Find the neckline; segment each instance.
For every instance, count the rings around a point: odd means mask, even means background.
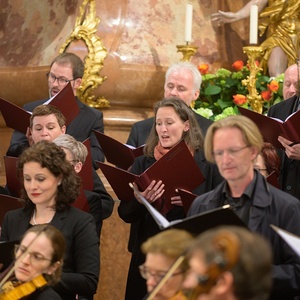
[[[54,216],[54,214],[49,221],[44,223],[40,223],[38,224],[36,221],[36,209],[34,209],[32,218],[33,224],[34,225],[45,224],[47,224],[51,222]]]

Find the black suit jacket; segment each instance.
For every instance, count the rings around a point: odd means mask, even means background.
[[[99,240],[96,233],[94,220],[91,215],[73,207],[71,207],[63,212],[56,212],[54,217],[50,223],[62,232],[66,240],[66,252],[63,267],[63,271],[61,280],[55,287],[56,292],[60,295],[62,299],[71,300],[75,299],[76,294],[82,295],[86,299],[92,300],[93,296],[96,292],[98,283],[100,267]],[[30,226],[29,224],[32,213],[29,209],[22,208],[15,210],[9,211],[4,218],[1,235],[1,240],[8,241],[19,240]]]
[[[148,137],[154,122],[154,117],[152,117],[147,119],[134,123],[127,141],[127,144],[137,147],[144,145]],[[208,128],[213,122],[213,121],[206,118],[196,113],[195,112],[195,116],[202,131],[204,135],[205,135]]]
[[[93,131],[94,130],[104,133],[103,117],[103,113],[96,109],[90,107],[83,103],[77,98],[76,98],[80,111],[76,117],[67,127],[66,133],[70,134],[77,140],[82,142],[90,137],[91,151],[93,161],[94,168],[97,169],[98,167],[94,162],[96,160],[104,162],[104,156],[103,152]],[[23,151],[23,150],[29,146],[28,141],[25,135],[19,132],[14,131],[12,137],[9,148],[6,155],[18,157]],[[42,104],[46,101],[45,99],[25,104],[23,108],[28,111],[32,111],[37,106]]]
[[[290,194],[296,197],[300,200],[300,161],[298,160],[288,158],[283,150],[278,150],[279,155],[281,160],[281,172],[279,180],[280,180],[280,185],[281,189]],[[284,121],[290,114],[297,110],[298,102],[298,98],[296,95],[273,106],[272,105],[268,112],[268,117],[274,117],[280,119]]]

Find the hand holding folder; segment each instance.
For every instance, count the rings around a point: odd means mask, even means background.
[[[143,155],[143,150],[144,146],[142,146],[135,148],[129,145],[124,144],[111,137],[100,132],[95,130],[93,130],[98,141],[101,147],[108,162],[127,171],[130,166],[131,166],[135,158],[139,156]]]
[[[205,181],[205,179],[184,141],[183,140],[176,145],[166,154],[141,174],[137,175],[121,169],[99,162],[97,164],[110,184],[117,196],[122,201],[130,201],[134,196],[133,191],[129,186],[129,182],[135,182],[138,186],[140,190],[144,191],[150,184],[153,180],[157,181],[161,180],[165,187],[165,192],[161,198],[154,202],[162,213],[167,213],[173,206],[171,203],[171,197],[178,196],[176,189],[181,188],[187,190],[192,190]]]
[[[230,225],[241,226],[247,228],[246,224],[230,209],[230,205],[225,205],[221,207],[183,219],[173,220],[175,221],[169,221],[148,202],[139,192],[135,190],[138,195],[139,193],[139,199],[145,206],[161,230],[167,230],[165,229],[175,228],[185,230],[191,233],[191,234],[198,235],[206,230],[219,226],[224,225]],[[134,188],[132,184],[130,186]]]
[[[284,121],[274,118],[269,117],[251,110],[242,107],[238,107],[241,114],[251,119],[258,127],[265,141],[269,142],[275,147],[279,149],[284,148],[278,140],[278,136],[282,136],[291,141],[295,143],[300,143],[300,110],[292,114]]]

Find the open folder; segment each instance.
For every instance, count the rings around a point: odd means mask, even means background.
[[[126,144],[124,144],[113,138],[98,131],[93,130],[98,141],[101,147],[108,162],[116,166],[126,170],[131,166],[135,158],[139,156],[143,155],[143,151],[144,145],[137,148]]]
[[[197,235],[211,228],[223,225],[230,225],[241,226],[247,228],[246,224],[230,209],[230,205],[225,205],[221,207],[202,213],[189,217],[182,219],[175,220],[169,221],[148,202],[141,194],[137,191],[139,198],[145,206],[154,219],[161,230],[164,230],[172,228],[182,229],[187,231],[192,234]]]
[[[292,114],[284,121],[275,118],[269,117],[251,110],[242,107],[238,107],[241,114],[251,119],[258,127],[265,141],[271,143],[274,147],[279,148],[284,148],[278,140],[278,136],[282,136],[294,143],[300,143],[300,110]]]
[[[275,230],[285,241],[296,253],[299,257],[300,255],[300,237],[297,236],[276,226],[272,224],[271,223],[271,228]]]
[[[4,99],[0,98],[0,110],[2,114],[6,124],[6,126],[25,134],[29,125],[29,121],[31,113],[16,105]],[[59,108],[62,113],[66,119],[66,125],[69,125],[75,117],[79,114],[80,110],[76,101],[73,90],[69,82],[62,90],[50,99],[44,104],[49,104]]]
[[[161,198],[155,201],[156,208],[163,213],[167,213],[173,206],[171,203],[171,197],[178,195],[176,189],[181,188],[187,190],[193,190],[206,180],[190,152],[184,141],[182,140],[167,153],[141,174],[137,175],[110,165],[96,161],[96,162],[116,194],[119,200],[124,201],[130,201],[134,196],[133,191],[129,186],[129,182],[135,182],[140,190],[144,191],[150,184],[154,180],[158,181],[161,180],[165,186],[164,189],[165,191]]]

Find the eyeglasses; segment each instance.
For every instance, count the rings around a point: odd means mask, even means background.
[[[151,272],[144,264],[139,266],[139,270],[142,277],[147,280],[151,278],[149,277],[153,277],[157,283],[158,282],[161,281],[167,273],[168,272],[163,271],[153,272]],[[171,277],[179,275],[185,273],[182,271],[178,271],[180,272],[174,273],[171,276]]]
[[[17,259],[19,257],[26,253],[26,256],[28,253],[30,262],[33,265],[37,265],[44,261],[52,261],[52,259],[45,258],[42,254],[35,252],[31,252],[27,251],[27,247],[20,245],[15,245],[14,252]]]
[[[263,171],[267,171],[267,169],[266,168],[262,169],[264,168],[255,167],[254,165],[254,169],[260,171],[260,172]]]
[[[226,151],[229,156],[233,157],[237,156],[239,152],[251,146],[246,145],[246,146],[238,148],[230,148],[225,150],[221,150],[213,151],[212,154],[216,160],[221,158],[224,154]]]
[[[47,78],[49,82],[53,83],[57,80],[58,85],[63,87],[64,86],[68,85],[66,84],[68,83],[74,80],[75,80],[77,79],[72,79],[68,80],[64,78],[60,77],[56,77],[56,76],[49,72],[49,73],[46,74],[46,78]]]

